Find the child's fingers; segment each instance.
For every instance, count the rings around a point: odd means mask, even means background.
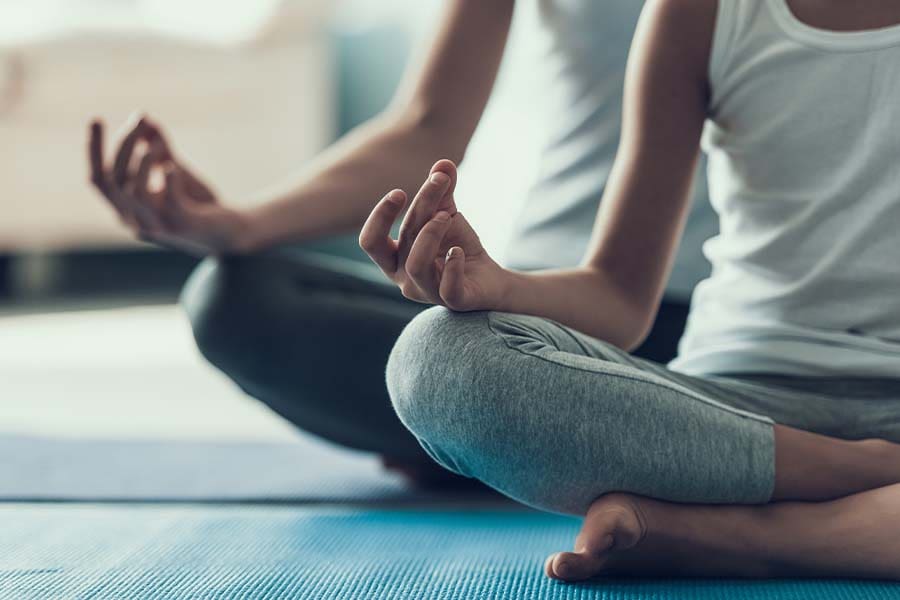
[[[397,270],[397,242],[390,238],[390,228],[402,211],[406,203],[406,194],[400,190],[394,190],[382,199],[376,206],[367,219],[360,233],[359,240],[360,246],[388,277],[394,278]]]
[[[441,244],[450,226],[451,218],[450,214],[444,211],[439,211],[432,219],[423,226],[413,244],[405,264],[405,270],[410,279],[424,292],[429,296],[429,300],[433,302],[439,302],[439,286],[440,280],[435,268],[435,258],[440,251]]]
[[[431,173],[415,197],[407,213],[401,226],[399,237],[399,254],[401,263],[405,261],[420,231],[432,218],[449,190],[452,180],[445,172],[436,171]]]
[[[463,309],[465,305],[465,253],[462,247],[454,246],[448,251],[439,287],[439,292],[444,305],[452,310]]]
[[[450,177],[450,184],[447,192],[448,196],[454,193],[458,178],[458,170],[456,164],[452,161],[448,159],[441,159],[434,164],[429,174],[433,174],[436,172],[441,172]]]

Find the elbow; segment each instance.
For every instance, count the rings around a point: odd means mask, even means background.
[[[634,304],[626,303],[616,312],[615,324],[612,331],[606,330],[601,338],[608,342],[625,351],[631,353],[643,344],[651,332],[654,320],[653,311],[645,310]]]
[[[654,315],[650,310],[645,314],[640,314],[636,315],[630,320],[630,324],[626,331],[623,331],[623,343],[618,345],[627,352],[632,353],[644,343],[648,337],[652,329],[654,322]]]
[[[634,280],[620,281],[609,270],[588,266],[587,271],[601,291],[598,296],[606,298],[611,312],[615,315],[615,319],[605,319],[600,338],[628,352],[634,351],[647,339],[653,327],[660,301],[645,289],[636,289]]]

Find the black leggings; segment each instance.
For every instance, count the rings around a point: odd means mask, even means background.
[[[400,423],[388,397],[385,384],[385,367],[391,348],[406,324],[427,306],[404,299],[397,289],[372,264],[303,249],[290,254],[281,252],[247,256],[235,256],[205,260],[189,279],[182,296],[201,353],[247,392],[299,428],[336,443],[413,464],[431,462],[414,437]],[[636,354],[663,363],[673,357],[686,320],[688,307],[683,303],[665,301],[661,307],[654,330]]]

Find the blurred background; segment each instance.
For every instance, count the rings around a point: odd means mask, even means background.
[[[134,242],[87,182],[86,131],[90,118],[100,116],[116,130],[135,111],[147,112],[165,127],[178,150],[230,204],[250,203],[263,190],[288,178],[325,146],[386,106],[407,63],[420,59],[442,4],[439,0],[265,0],[225,3],[212,0],[0,0],[0,423],[0,434],[102,437],[278,438],[294,435],[289,428],[247,398],[197,356],[185,320],[175,305],[181,286],[197,259]],[[528,56],[543,49],[533,2],[521,2],[496,92],[463,166],[457,200],[492,252],[501,257],[514,208],[529,186],[539,147],[533,107],[540,99]],[[356,256],[355,236],[322,242],[327,251]]]

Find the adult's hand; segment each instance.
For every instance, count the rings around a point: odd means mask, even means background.
[[[214,192],[181,162],[174,157],[169,144],[159,127],[144,117],[128,128],[120,140],[111,161],[106,162],[104,156],[104,125],[99,119],[91,123],[88,148],[91,182],[115,210],[123,222],[138,239],[198,255],[238,252],[246,250],[249,226],[244,214],[222,205]]]
[[[361,231],[359,242],[362,248],[391,280],[397,284],[405,297],[419,302],[438,304],[456,311],[487,310],[501,308],[506,291],[509,272],[502,268],[488,255],[475,231],[456,207],[453,194],[457,177],[457,168],[450,160],[441,160],[433,166],[428,178],[414,199],[402,223],[398,241],[391,238],[389,230],[407,204],[407,195],[401,190],[393,190],[377,204]]]

